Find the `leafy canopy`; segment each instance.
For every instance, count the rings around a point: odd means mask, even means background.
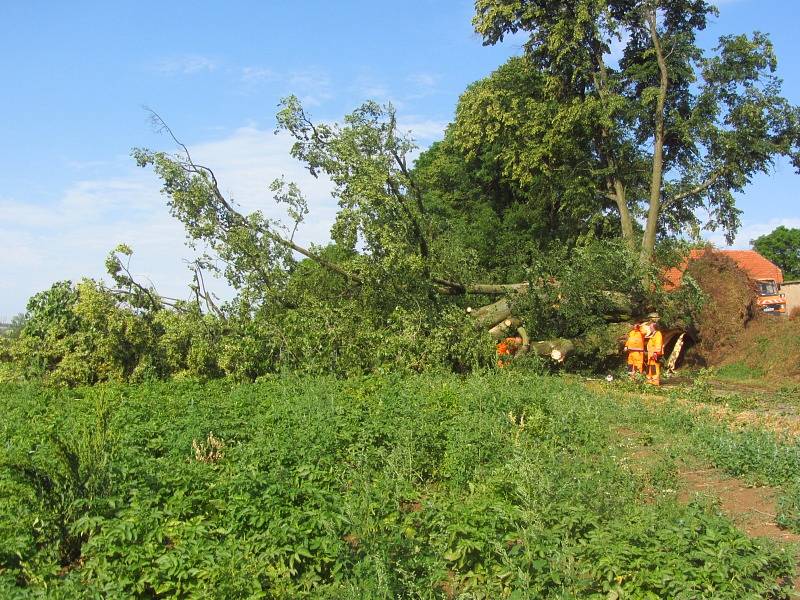
[[[625,238],[634,239],[637,217],[646,220],[641,255],[650,258],[658,235],[677,234],[702,227],[723,230],[730,240],[740,226],[740,212],[735,205],[735,194],[742,191],[756,173],[769,171],[778,156],[786,156],[800,168],[800,110],[781,96],[781,80],[775,76],[777,62],[771,42],[765,34],[723,36],[712,53],[703,52],[695,37],[718,11],[703,0],[476,0],[475,28],[487,44],[499,43],[509,34],[526,32],[525,57],[541,79],[542,98],[539,110],[525,113],[541,120],[529,126],[539,129],[539,136],[532,136],[525,164],[517,154],[504,157],[506,173],[525,168],[544,174],[557,167],[574,164],[574,176],[591,182],[587,189],[606,195],[615,204]],[[622,47],[621,58],[615,62],[610,50]],[[571,163],[568,159],[577,150],[584,160]],[[709,217],[702,222],[697,212],[705,208]]]
[[[800,228],[788,228],[784,226],[780,226],[768,234],[762,235],[751,242],[754,249],[781,268],[785,279],[800,279]]]

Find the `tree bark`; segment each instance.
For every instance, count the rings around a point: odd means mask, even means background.
[[[534,342],[530,344],[530,351],[540,356],[548,356],[554,361],[560,363],[564,361],[567,357],[575,351],[576,346],[572,340],[557,338],[557,339]]]
[[[529,352],[530,348],[530,340],[526,330],[524,327],[520,326],[517,331],[522,341],[522,344],[516,355],[518,357],[524,356]]]
[[[521,325],[521,320],[515,317],[511,317],[501,322],[490,329],[489,330],[489,334],[492,339],[497,340],[507,337],[517,328]]]
[[[622,181],[615,177],[612,179],[612,186],[614,190],[614,196],[620,215],[620,219],[623,238],[626,240],[631,249],[635,248],[633,221],[627,203],[626,192],[625,187]]]
[[[600,156],[605,162],[611,171],[607,178],[608,196],[616,203],[619,213],[623,239],[625,239],[631,249],[635,247],[633,221],[627,202],[625,186],[619,175],[619,170],[614,150],[610,142],[610,136],[606,127],[600,127],[600,139],[597,143]],[[597,70],[594,76],[594,82],[599,96],[605,105],[609,94],[608,85],[608,72],[605,64],[603,48],[599,40],[594,38],[592,56]]]
[[[465,284],[451,281],[441,278],[434,277],[431,281],[440,286],[440,293],[447,295],[462,295],[466,294],[487,295],[501,295],[526,292],[530,285],[526,282],[503,284]]]
[[[641,250],[641,258],[644,263],[651,260],[654,249],[659,215],[663,172],[663,151],[665,135],[665,108],[667,92],[669,84],[667,67],[657,29],[657,18],[655,10],[649,11],[646,17],[658,64],[660,75],[659,91],[656,104],[655,118],[654,146],[648,214]]]
[[[480,329],[488,327],[490,328],[500,323],[511,316],[512,310],[509,302],[507,298],[503,298],[493,303],[480,308],[468,311],[471,316],[475,321],[475,326]]]

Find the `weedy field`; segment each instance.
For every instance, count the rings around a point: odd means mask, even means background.
[[[795,436],[765,422],[739,420],[736,406],[724,403],[700,386],[654,391],[627,384],[519,374],[513,371],[471,376],[377,377],[347,380],[278,378],[255,384],[177,382],[56,390],[30,385],[0,386],[2,450],[0,476],[0,597],[420,598],[790,598],[792,593],[800,519],[800,447]],[[751,507],[760,524],[720,488],[723,484],[767,501]]]

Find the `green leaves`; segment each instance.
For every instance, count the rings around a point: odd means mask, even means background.
[[[800,228],[788,228],[784,226],[779,226],[770,233],[761,236],[750,242],[754,249],[777,265],[783,272],[784,280],[800,279]]]
[[[640,479],[616,457],[612,437],[622,418],[649,419],[650,411],[621,408],[567,380],[501,373],[493,376],[376,377],[342,380],[327,378],[276,378],[256,384],[174,382],[47,392],[36,386],[0,386],[1,432],[7,441],[0,458],[0,589],[10,595],[46,593],[56,596],[199,596],[298,598],[335,597],[438,597],[457,594],[479,597],[645,597],[784,597],[780,579],[794,571],[790,556],[744,536],[714,510],[667,501],[645,502]],[[17,480],[8,467],[12,455],[25,458],[67,494],[33,492],[37,479]],[[211,431],[225,442],[225,458],[214,464],[197,461],[191,444]],[[60,522],[80,544],[68,567],[61,568],[56,535]],[[26,453],[47,429],[45,422],[56,422],[66,455],[48,442]],[[689,431],[696,422],[682,414]]]
[[[705,0],[663,0],[655,3],[636,0],[582,0],[574,2],[555,0],[476,0],[474,26],[487,45],[500,42],[507,33],[527,33],[526,58],[535,74],[529,81],[541,81],[539,106],[550,106],[554,140],[546,134],[526,138],[526,152],[504,158],[505,172],[540,166],[532,157],[553,155],[555,163],[586,179],[577,183],[601,201],[603,192],[612,192],[622,224],[623,235],[630,238],[635,234],[626,210],[635,216],[647,205],[654,207],[641,256],[650,259],[657,230],[662,237],[680,233],[688,226],[723,230],[730,239],[741,225],[733,194],[742,191],[756,173],[770,171],[777,156],[787,156],[796,166],[800,165],[800,111],[781,96],[781,82],[773,75],[778,65],[771,42],[765,34],[723,36],[713,54],[705,56],[695,37],[718,11]],[[505,110],[525,117],[525,109],[515,105]],[[622,45],[622,59],[616,60],[610,48]],[[575,141],[575,154],[563,154],[570,141]],[[701,223],[697,212],[703,208],[711,217]]]

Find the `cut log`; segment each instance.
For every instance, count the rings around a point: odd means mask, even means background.
[[[521,325],[521,320],[515,317],[511,317],[506,319],[493,327],[489,330],[489,334],[493,339],[498,340],[502,338],[507,337],[517,328]]]
[[[475,326],[480,329],[488,327],[490,328],[507,319],[511,316],[512,310],[508,299],[503,298],[493,303],[476,309],[469,310],[470,315],[475,321]]]
[[[554,361],[560,363],[564,361],[569,355],[575,351],[575,345],[572,340],[564,339],[555,339],[551,340],[539,341],[530,344],[530,351],[540,356],[548,356]]]

